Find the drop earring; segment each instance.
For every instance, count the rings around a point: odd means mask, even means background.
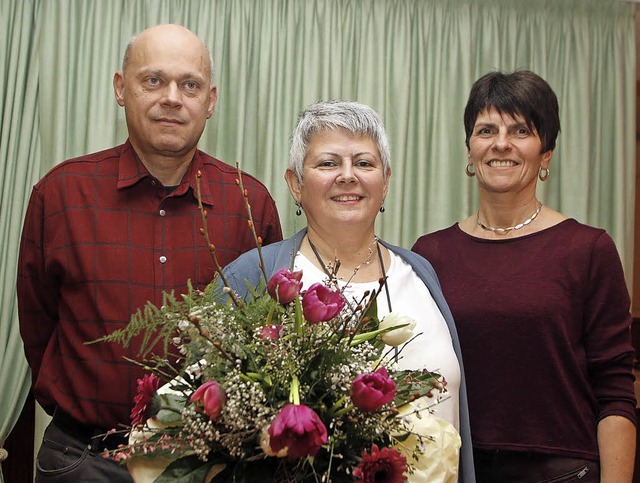
[[[297,208],[295,213],[296,215],[297,216],[301,216],[302,212],[301,205],[299,201],[296,201],[295,204]]]

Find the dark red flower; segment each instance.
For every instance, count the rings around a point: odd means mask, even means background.
[[[353,472],[356,482],[365,483],[385,482],[386,483],[404,483],[406,480],[405,473],[407,469],[406,457],[395,448],[387,448],[385,447],[380,450],[377,445],[373,444],[370,453],[363,451],[362,456],[362,461]]]
[[[155,416],[155,414],[148,414],[148,410],[158,389],[161,380],[154,374],[145,374],[143,378],[137,380],[137,394],[134,398],[135,404],[130,415],[133,427],[143,425],[149,417]]]
[[[270,446],[273,452],[277,453],[283,449],[288,447],[287,456],[293,458],[300,458],[309,455],[314,456],[323,444],[327,443],[327,431],[319,416],[310,408],[304,405],[287,404],[280,412],[273,421],[268,430],[270,441]]]
[[[351,391],[351,399],[355,406],[364,411],[372,412],[377,410],[394,399],[396,392],[396,384],[388,375],[386,368],[381,367],[373,373],[369,373],[360,375],[353,381]]]

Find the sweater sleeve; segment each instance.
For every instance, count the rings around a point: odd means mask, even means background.
[[[588,358],[588,369],[592,382],[593,390],[598,402],[598,421],[610,415],[624,416],[636,424],[636,402],[634,392],[634,378],[631,370],[634,351],[631,342],[631,331],[630,299],[625,283],[622,265],[613,241],[604,231],[594,242],[589,269],[587,297],[584,304],[584,333],[585,347]]]

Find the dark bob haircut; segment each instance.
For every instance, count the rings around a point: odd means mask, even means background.
[[[481,77],[472,86],[464,113],[465,142],[468,149],[469,143],[477,117],[480,113],[493,107],[502,115],[521,116],[529,128],[536,131],[541,141],[541,153],[555,149],[556,139],[560,129],[559,110],[557,97],[547,82],[535,73],[525,70],[521,70],[508,74],[501,72],[491,72]]]

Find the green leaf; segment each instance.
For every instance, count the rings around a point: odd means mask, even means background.
[[[204,462],[194,455],[181,458],[171,463],[159,477],[154,480],[154,483],[202,483],[210,469],[216,464],[214,461]]]
[[[381,334],[389,332],[406,326],[410,324],[400,324],[395,326],[394,326],[383,329],[379,329],[372,331],[358,334],[354,336],[351,342],[351,346],[354,346],[371,339]]]
[[[168,393],[156,395],[160,401],[158,413],[156,415],[156,419],[163,424],[173,424],[181,421],[181,412],[187,402],[187,398],[183,395]]]

